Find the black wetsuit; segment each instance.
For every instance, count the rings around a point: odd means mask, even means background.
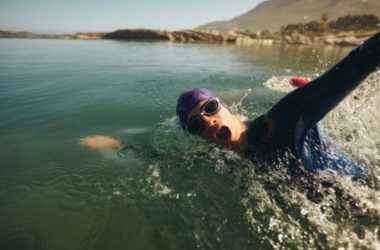
[[[248,153],[253,153],[256,151],[276,152],[278,150],[286,149],[290,150],[293,154],[308,170],[315,171],[321,170],[329,168],[343,174],[358,175],[364,171],[355,161],[351,159],[337,148],[328,137],[323,134],[317,123],[353,90],[371,73],[377,70],[380,64],[380,31],[355,49],[347,56],[321,76],[306,85],[291,92],[274,105],[268,112],[248,124],[248,144],[250,145]]]

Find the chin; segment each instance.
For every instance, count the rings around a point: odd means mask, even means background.
[[[228,146],[233,147],[231,148],[236,148],[240,146],[241,143],[238,141],[232,141],[228,143]]]
[[[222,140],[219,140],[219,144],[220,143],[226,146],[234,148],[234,147],[238,147],[240,144],[238,140],[234,140],[230,138],[228,139],[220,141]]]

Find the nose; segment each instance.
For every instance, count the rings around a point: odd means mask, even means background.
[[[217,125],[218,121],[214,116],[202,116],[202,118],[205,124],[205,127],[209,128]]]

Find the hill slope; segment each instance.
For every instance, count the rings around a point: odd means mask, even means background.
[[[293,23],[306,22],[313,20],[319,20],[323,14],[327,14],[330,19],[335,19],[341,16],[356,14],[373,14],[379,16],[380,12],[380,0],[269,0],[260,4],[253,9],[239,16],[227,21],[214,22],[198,27],[198,29],[213,29],[221,31],[246,31],[253,32],[266,30],[273,31],[277,31],[281,26]]]

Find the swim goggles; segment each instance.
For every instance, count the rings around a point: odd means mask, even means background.
[[[220,103],[218,98],[214,98],[209,100],[202,106],[201,111],[199,115],[196,115],[190,118],[186,125],[186,128],[189,133],[194,134],[196,135],[201,133],[204,127],[204,122],[202,118],[200,117],[205,115],[207,116],[211,116],[218,112],[220,107]]]

